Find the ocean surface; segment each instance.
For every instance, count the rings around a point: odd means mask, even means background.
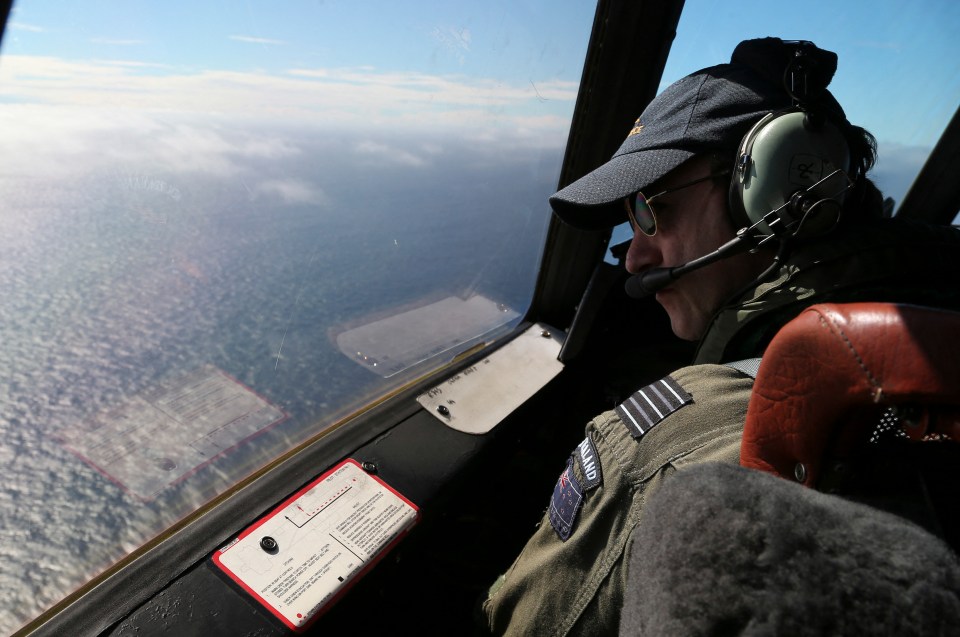
[[[237,143],[215,156],[154,144],[147,153],[124,154],[131,143],[145,144],[145,133],[97,140],[101,152],[72,156],[68,165],[30,156],[0,179],[0,440],[0,462],[6,476],[0,487],[0,634],[11,632],[106,567],[271,458],[321,430],[344,413],[423,371],[417,367],[386,378],[337,349],[336,336],[345,330],[444,298],[470,299],[480,295],[512,317],[523,315],[531,297],[549,215],[547,198],[556,182],[562,150],[493,149],[464,140],[396,139],[358,148],[354,139],[319,132],[311,136],[284,134],[280,145],[257,147]],[[211,428],[210,452],[192,450],[193,459],[177,455],[187,431],[171,426],[172,413]],[[139,483],[121,456],[134,463],[150,460],[149,480]],[[221,423],[211,406],[228,403],[239,417]]]

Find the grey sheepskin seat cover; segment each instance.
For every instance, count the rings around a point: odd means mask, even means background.
[[[678,471],[651,500],[633,537],[626,594],[620,629],[621,636],[738,635],[960,635],[960,566],[953,551],[939,539],[913,523],[876,509],[802,487],[771,475],[734,466],[716,464]]]

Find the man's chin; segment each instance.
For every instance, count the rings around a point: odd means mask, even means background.
[[[703,330],[702,326],[694,324],[696,323],[688,313],[680,311],[671,303],[670,290],[664,290],[657,294],[656,299],[666,311],[669,317],[671,324],[671,330],[678,338],[689,341],[695,341],[699,340],[702,334]]]
[[[671,328],[674,334],[680,339],[688,341],[695,341],[699,340],[700,334],[694,330],[690,329],[688,324],[675,322],[671,316]]]

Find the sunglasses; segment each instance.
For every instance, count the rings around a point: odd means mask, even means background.
[[[727,175],[732,172],[728,169],[693,180],[663,191],[649,197],[638,191],[634,194],[625,198],[624,203],[628,218],[633,228],[647,236],[655,236],[657,229],[657,221],[652,204],[656,199],[708,180]]]

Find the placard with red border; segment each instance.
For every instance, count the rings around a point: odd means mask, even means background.
[[[292,630],[301,631],[314,621],[354,583],[390,550],[417,521],[419,508],[379,478],[364,471],[356,460],[347,459],[303,488],[214,554],[213,562],[263,606]]]

